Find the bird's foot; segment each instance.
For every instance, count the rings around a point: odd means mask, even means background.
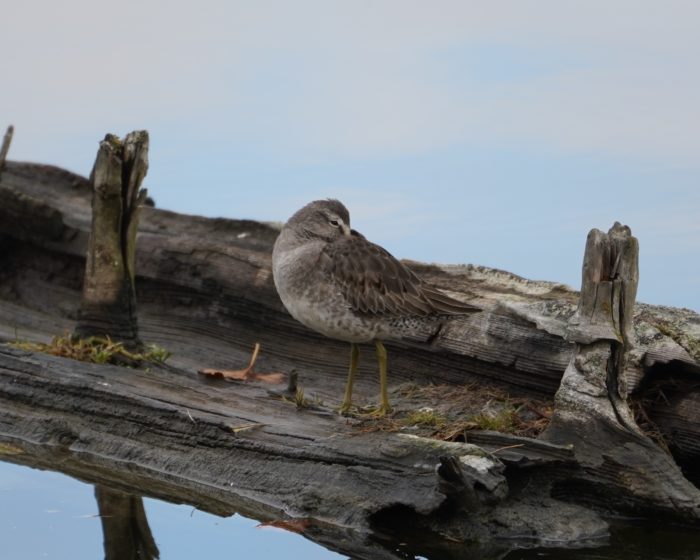
[[[354,405],[349,402],[344,402],[336,409],[339,415],[350,417],[355,417],[361,419],[383,418],[392,414],[393,410],[389,404],[384,405],[374,406],[375,405],[360,406]]]
[[[380,405],[378,406],[371,406],[359,407],[358,410],[357,416],[361,418],[372,419],[376,419],[383,418],[390,415],[394,410],[388,405]]]
[[[374,411],[370,413],[370,416],[376,418],[382,418],[391,415],[393,409],[387,403],[386,405],[382,404],[377,407]]]
[[[338,408],[337,410],[338,414],[339,414],[343,416],[350,416],[351,414],[351,410],[354,406],[349,402],[344,401]]]

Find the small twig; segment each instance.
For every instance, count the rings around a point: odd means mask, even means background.
[[[14,127],[11,125],[8,127],[3,139],[2,145],[0,148],[0,176],[5,164],[7,155],[13,135]]]
[[[188,417],[192,422],[192,423],[196,423],[195,419],[192,416],[189,410],[189,409],[186,408],[185,410]]]
[[[253,368],[256,361],[259,353],[260,351],[260,345],[257,341],[255,344],[253,353],[249,363],[248,369],[251,373],[253,370]]]
[[[298,381],[298,374],[296,369],[292,369],[289,374],[288,379],[288,384],[285,392],[292,394],[296,394]]]
[[[239,432],[248,430],[263,427],[268,425],[264,423],[251,423],[249,424],[245,424],[236,426],[232,426],[228,425],[226,426],[231,432],[235,433],[239,433]]]

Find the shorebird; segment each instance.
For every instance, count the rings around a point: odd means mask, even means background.
[[[380,405],[374,414],[383,415],[391,411],[387,387],[387,353],[382,340],[430,340],[438,331],[445,316],[479,312],[478,308],[450,297],[426,283],[387,251],[351,228],[348,209],[338,200],[315,200],[296,212],[283,227],[274,245],[272,260],[274,283],[284,306],[294,318],[306,326],[328,337],[351,343],[349,370],[340,412],[346,414],[351,410],[353,386],[359,358],[358,343],[375,342],[380,377]]]

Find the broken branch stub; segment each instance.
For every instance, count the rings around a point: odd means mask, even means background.
[[[92,227],[89,239],[82,297],[78,322],[74,333],[80,336],[106,336],[122,342],[129,347],[141,347],[138,332],[135,291],[135,265],[136,237],[140,207],[146,196],[146,190],[139,188],[148,168],[148,132],[136,131],[128,134],[123,141],[109,133],[100,144],[91,177],[93,187],[92,210]]]
[[[627,385],[624,372],[627,354],[632,346],[632,320],[638,282],[638,262],[639,246],[629,227],[616,222],[607,234],[594,228],[588,235],[582,271],[582,283],[579,304],[575,315],[570,319],[565,336],[568,341],[576,343],[574,355],[564,375],[561,386],[557,394],[558,406],[568,403],[572,396],[567,392],[576,386],[573,402],[579,403],[581,399],[606,397],[592,408],[633,431],[638,431],[631,412],[626,403]]]
[[[628,353],[633,345],[632,319],[638,281],[638,242],[628,227],[616,222],[607,234],[595,229],[588,236],[583,266],[581,295],[578,307],[567,328],[566,338],[576,345],[555,397],[555,409],[551,422],[541,438],[557,444],[571,445],[577,461],[596,482],[598,492],[607,491],[615,494],[621,510],[635,511],[639,508],[697,520],[700,516],[700,491],[684,478],[674,460],[647,438],[637,425],[628,403],[625,367]],[[588,491],[577,482],[571,482],[578,496]]]
[[[627,389],[624,373],[626,356],[632,345],[631,326],[638,281],[638,242],[628,227],[616,222],[607,234],[594,228],[588,235],[582,271],[582,283],[579,304],[576,312],[569,322],[565,339],[575,343],[575,349],[555,398],[555,414],[549,433],[555,434],[560,423],[565,424],[575,418],[578,423],[592,422],[590,415],[642,436],[626,401]]]
[[[3,167],[4,167],[9,150],[14,131],[14,128],[11,124],[7,129],[2,142],[0,146],[0,176],[2,173]]]

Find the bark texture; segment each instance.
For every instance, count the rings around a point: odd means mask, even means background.
[[[100,144],[91,177],[93,187],[91,228],[89,237],[82,298],[75,333],[80,336],[108,336],[133,348],[140,347],[136,309],[135,266],[136,237],[140,207],[146,196],[146,190],[139,188],[148,169],[148,135],[145,130],[128,134],[123,141],[109,133]]]

